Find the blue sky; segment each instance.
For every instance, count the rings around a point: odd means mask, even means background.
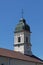
[[[32,33],[31,36],[32,52],[34,52],[32,53],[39,57],[43,59],[43,0],[0,0],[0,48],[4,48],[13,50],[14,36],[14,30],[17,24],[17,22],[18,24],[20,19],[22,15],[21,11],[22,13],[22,7],[24,11],[24,17],[26,20],[28,25],[29,24],[30,25]]]

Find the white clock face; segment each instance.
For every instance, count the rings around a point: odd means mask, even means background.
[[[29,44],[27,42],[26,44],[27,50],[29,48]]]
[[[26,45],[27,51],[30,51],[31,48],[28,43]]]

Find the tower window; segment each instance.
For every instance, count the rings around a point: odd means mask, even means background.
[[[18,36],[18,42],[22,41],[21,40],[20,36],[19,38]]]
[[[26,42],[28,42],[28,37],[26,37]]]

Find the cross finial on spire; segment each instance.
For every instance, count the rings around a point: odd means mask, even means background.
[[[23,17],[23,13],[24,15],[23,9],[22,7],[22,19]]]

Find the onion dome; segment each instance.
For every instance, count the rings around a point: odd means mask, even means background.
[[[23,30],[28,31],[30,32],[30,27],[27,23],[26,25],[26,20],[22,18],[22,20],[21,18],[15,29],[15,33],[18,32],[25,31]]]

